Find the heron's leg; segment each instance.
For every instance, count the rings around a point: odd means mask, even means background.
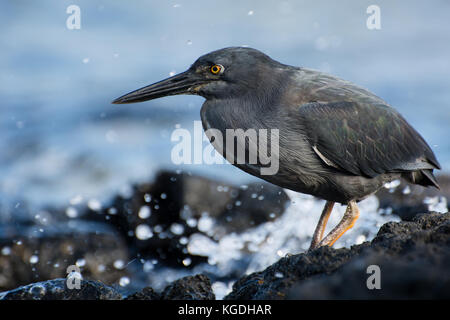
[[[328,220],[333,208],[334,204],[335,203],[331,201],[327,201],[325,205],[314,233],[313,236],[309,250],[311,250],[317,248],[320,241],[322,240],[323,236]]]
[[[355,201],[351,200],[348,205],[345,213],[342,219],[336,227],[323,239],[321,241],[318,246],[331,246],[347,231],[353,227],[355,223],[359,216],[359,210],[357,206]]]

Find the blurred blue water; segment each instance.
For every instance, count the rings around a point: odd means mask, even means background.
[[[19,198],[32,203],[62,205],[75,196],[105,198],[130,183],[149,179],[158,168],[178,168],[170,162],[170,135],[177,123],[191,130],[193,121],[199,119],[199,109],[203,101],[200,97],[177,96],[141,104],[120,106],[110,104],[111,100],[127,92],[186,69],[198,56],[219,48],[234,45],[247,45],[262,50],[283,63],[308,67],[330,72],[368,88],[397,108],[431,145],[446,172],[450,166],[450,23],[448,16],[450,5],[449,1],[376,1],[381,9],[381,30],[371,31],[366,28],[366,9],[373,1],[226,1],[221,2],[205,1],[44,1],[6,0],[0,3],[0,94],[2,115],[0,119],[0,195],[8,199]],[[190,165],[183,169],[238,182],[252,179],[248,175],[229,165],[223,166]],[[66,25],[66,7],[76,3],[81,9],[81,30],[67,30]]]

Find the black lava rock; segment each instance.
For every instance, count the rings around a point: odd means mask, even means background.
[[[107,286],[98,281],[89,281],[81,280],[80,289],[69,289],[66,283],[67,279],[55,279],[42,282],[35,283],[24,286],[18,288],[4,293],[0,293],[0,299],[7,300],[119,300],[123,297],[114,288]]]
[[[177,280],[169,284],[160,294],[154,291],[152,287],[147,287],[142,290],[127,297],[126,300],[214,300],[215,296],[212,290],[211,283],[207,276],[201,274],[193,276],[188,276]]]
[[[448,268],[450,261],[450,214],[429,213],[416,216],[412,221],[392,222],[384,224],[372,242],[368,242],[348,248],[336,249],[324,247],[305,253],[286,257],[264,270],[244,277],[236,282],[231,293],[225,299],[236,299],[437,299],[450,298],[450,272]],[[21,287],[0,294],[1,299],[121,299],[120,294],[114,289],[95,281],[82,281],[81,290],[69,290],[66,286],[66,279],[57,279]],[[182,278],[171,283],[159,294],[149,287],[127,297],[131,300],[156,300],[163,299],[192,300],[215,299],[209,278],[203,275],[197,275]],[[368,272],[370,266],[376,266],[380,272],[380,289],[370,289],[367,284],[372,272]]]
[[[211,283],[208,277],[200,274],[201,275],[189,276],[185,277],[177,280],[167,286],[163,291],[161,295],[161,299],[166,300],[214,300],[215,296],[212,290]]]
[[[127,300],[160,300],[161,298],[160,294],[159,294],[153,290],[154,289],[150,287],[146,287],[140,291],[128,296],[126,299]]]
[[[206,258],[189,254],[186,247],[186,242],[180,241],[181,238],[187,238],[194,233],[202,233],[217,240],[231,232],[239,232],[264,222],[275,219],[283,213],[289,198],[281,188],[265,183],[252,184],[241,187],[234,186],[192,175],[167,171],[159,172],[153,183],[135,186],[130,198],[119,196],[115,198],[111,206],[103,210],[102,214],[92,212],[88,216],[95,220],[107,223],[115,227],[126,239],[134,255],[144,258],[154,258],[166,265],[186,268],[182,261],[189,257],[191,263],[188,267],[192,268],[200,262],[206,262]],[[214,232],[209,235],[199,229],[196,223],[203,215],[215,219]],[[139,226],[151,231],[151,235],[141,238],[136,232]],[[144,217],[138,213],[144,208],[145,213]]]
[[[374,240],[351,248],[335,249],[324,247],[305,253],[284,258],[263,271],[254,273],[242,278],[234,284],[233,290],[225,299],[385,299],[450,298],[450,271],[448,267],[450,260],[450,214],[429,213],[417,216],[410,222],[388,223],[383,226]],[[380,267],[381,289],[369,289],[366,282],[370,275],[367,268],[372,265]]]
[[[78,261],[80,272],[84,278],[99,280],[108,284],[117,283],[121,277],[128,275],[127,270],[115,268],[113,263],[120,260],[125,264],[129,261],[128,251],[122,238],[110,226],[90,221],[73,220],[66,222],[57,223],[44,227],[40,226],[22,227],[16,229],[17,233],[10,237],[4,238],[0,235],[0,249],[8,254],[0,254],[0,291],[14,288],[18,286],[33,282],[66,277],[68,266],[75,265]]]

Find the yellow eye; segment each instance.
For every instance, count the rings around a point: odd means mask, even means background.
[[[223,66],[219,65],[212,65],[210,69],[211,73],[216,74],[216,75],[222,72],[223,72]]]

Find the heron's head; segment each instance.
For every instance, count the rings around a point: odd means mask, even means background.
[[[283,65],[273,60],[268,56],[257,50],[245,47],[230,47],[214,51],[202,56],[186,71],[137,90],[131,92],[114,100],[113,103],[118,104],[140,102],[172,95],[187,94],[199,95],[209,99],[218,99],[238,97],[244,94],[254,91],[257,93],[258,89],[262,94],[267,88],[263,85],[273,78],[275,74]]]

